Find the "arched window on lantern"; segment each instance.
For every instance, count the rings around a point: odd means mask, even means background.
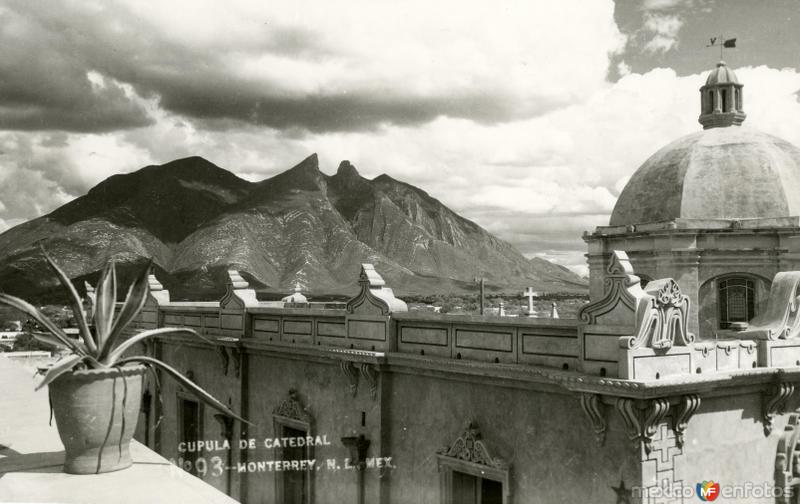
[[[753,279],[741,276],[722,278],[718,282],[719,329],[725,329],[729,328],[731,323],[736,322],[747,322],[755,316],[756,296],[755,283]]]

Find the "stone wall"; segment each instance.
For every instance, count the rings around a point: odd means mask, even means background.
[[[722,480],[726,485],[776,481],[775,464],[789,410],[798,406],[793,394],[800,368],[789,362],[800,349],[800,325],[793,317],[791,296],[800,281],[800,272],[774,278],[765,317],[737,338],[698,343],[686,329],[689,299],[673,279],[654,279],[643,289],[624,253],[615,252],[602,297],[594,296],[576,320],[543,320],[408,313],[372,268],[362,271],[362,291],[342,309],[282,308],[260,304],[246,284],[233,275],[228,294],[218,303],[177,303],[151,297],[138,329],[170,324],[190,326],[213,341],[205,342],[185,336],[164,337],[143,351],[159,356],[250,420],[252,427],[225,420],[203,407],[201,438],[228,439],[234,449],[200,454],[204,457],[224,456],[225,472],[204,474],[204,480],[244,502],[281,501],[283,474],[258,468],[267,461],[282,460],[282,451],[257,444],[281,434],[284,425],[326,438],[305,456],[342,465],[358,456],[357,445],[367,446],[365,457],[391,457],[391,466],[313,470],[308,475],[308,502],[332,502],[418,503],[448,502],[454,491],[454,473],[475,474],[502,483],[503,502],[692,502],[680,499],[649,499],[641,493],[671,486],[689,489],[704,479]],[[173,382],[161,379],[163,404],[150,400],[150,426],[163,414],[161,425],[149,432],[149,444],[168,457],[181,458],[178,401],[186,395]],[[239,450],[239,439],[255,439],[258,448]]]

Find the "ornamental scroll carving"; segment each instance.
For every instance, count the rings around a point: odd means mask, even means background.
[[[794,383],[781,380],[779,374],[776,381],[768,390],[762,398],[762,415],[764,434],[768,436],[772,432],[774,425],[774,417],[783,411],[785,404],[793,394],[795,389]]]
[[[395,312],[404,312],[408,311],[407,304],[400,299],[396,298],[391,288],[389,288],[384,280],[376,270],[372,264],[362,264],[362,268],[359,276],[360,292],[353,298],[348,301],[346,305],[346,310],[348,314],[356,313],[357,309],[362,306],[370,307],[378,311],[382,315],[388,315]]]
[[[771,286],[766,308],[764,312],[751,320],[748,328],[741,332],[741,337],[767,340],[788,339],[800,337],[800,296],[798,296],[798,286],[800,286],[800,271],[777,272]]]
[[[641,410],[633,399],[625,398],[617,398],[615,405],[623,421],[629,439],[633,442],[634,446],[644,445],[645,452],[649,455],[652,450],[653,439],[662,421],[670,410],[670,402],[665,398],[650,399]]]
[[[353,362],[344,360],[339,362],[340,369],[345,376],[348,382],[348,391],[352,397],[356,397],[358,388],[359,376],[359,371]]]
[[[273,410],[273,415],[279,416],[307,423],[311,423],[311,416],[305,407],[303,406],[298,393],[296,389],[290,389],[288,392],[288,397]]]
[[[591,423],[598,446],[602,446],[605,441],[607,424],[604,413],[604,408],[600,396],[596,394],[586,393],[581,393],[581,406]]]
[[[257,306],[258,302],[255,291],[237,270],[227,270],[228,280],[226,284],[226,292],[220,302],[220,307],[224,309],[229,307],[234,309],[253,306]]]
[[[370,393],[370,397],[374,400],[377,395],[378,379],[378,374],[376,368],[372,365],[368,363],[360,363],[359,366],[360,373],[366,382],[369,388]]]
[[[775,487],[783,491],[776,494],[776,503],[781,504],[789,504],[791,495],[795,495],[800,485],[800,413],[794,412],[790,417],[778,443],[775,464]]]
[[[584,306],[578,313],[579,318],[587,325],[604,324],[627,327],[619,341],[620,348],[629,349],[645,348],[666,349],[675,346],[686,346],[694,342],[694,335],[687,331],[690,299],[681,292],[677,282],[670,278],[654,280],[647,284],[646,289],[642,289],[640,278],[634,274],[633,268],[625,251],[614,250],[611,256],[604,281],[604,296],[600,299]]]
[[[671,278],[650,281],[642,296],[639,300],[636,314],[637,322],[635,335],[620,338],[620,347],[627,349],[632,349],[644,347],[659,349],[670,349],[673,345],[684,346],[688,345],[694,341],[694,335],[687,330],[690,301],[688,297],[682,293],[677,283]]]
[[[445,446],[436,451],[441,455],[477,464],[499,469],[508,469],[508,464],[504,459],[497,457],[492,457],[481,438],[480,430],[474,420],[467,423],[462,435],[455,440],[450,446]]]
[[[701,405],[701,397],[697,394],[689,394],[681,397],[679,401],[678,406],[673,419],[673,430],[676,436],[676,443],[678,447],[682,448],[685,442],[685,433],[689,422]]]

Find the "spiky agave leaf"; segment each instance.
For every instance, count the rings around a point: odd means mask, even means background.
[[[84,348],[73,341],[53,322],[36,308],[27,302],[19,298],[5,294],[0,293],[0,304],[4,304],[12,307],[26,314],[35,320],[45,328],[73,352],[81,356],[87,356],[88,352]]]
[[[51,335],[52,334],[37,332],[31,332],[30,334],[38,341],[47,344],[60,348],[67,349],[69,348],[60,340],[56,337]]]
[[[102,344],[99,354],[99,359],[103,361],[114,348],[116,344],[116,340],[120,337],[125,328],[135,319],[145,304],[149,290],[148,276],[152,263],[152,259],[150,259],[141,274],[130,287],[123,305],[118,316],[114,322],[109,334]]]
[[[133,336],[128,339],[123,341],[109,352],[107,356],[100,361],[108,365],[115,365],[116,361],[121,358],[123,353],[132,346],[148,338],[160,335],[172,333],[185,333],[196,337],[215,346],[216,343],[201,335],[192,329],[186,328],[167,327],[165,328],[160,328],[144,331]]]
[[[55,263],[42,246],[41,250],[49,266],[55,273],[61,283],[69,293],[69,298],[72,311],[80,332],[81,337],[88,350],[93,353],[96,353],[97,347],[89,329],[85,316],[80,298],[71,281],[64,271],[59,267]]]
[[[116,276],[114,263],[113,260],[108,262],[102,273],[96,289],[95,326],[96,335],[99,347],[103,346],[111,330],[116,302]]]
[[[155,366],[164,371],[206,404],[226,415],[234,418],[248,425],[254,425],[238,415],[203,389],[183,375],[175,369],[159,360],[150,357],[142,356],[132,356],[117,361],[114,366],[120,366],[129,363],[141,363]]]
[[[87,357],[84,356],[72,354],[63,358],[54,364],[45,374],[43,379],[35,389],[38,390],[47,385],[60,376],[70,371],[78,364]]]

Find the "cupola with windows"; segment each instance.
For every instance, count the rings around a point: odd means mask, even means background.
[[[704,129],[741,125],[746,117],[743,108],[743,99],[742,95],[743,85],[739,83],[737,78],[732,69],[728,68],[724,61],[720,61],[715,69],[709,73],[705,85],[700,88],[701,98],[701,113],[698,120],[702,124]]]

